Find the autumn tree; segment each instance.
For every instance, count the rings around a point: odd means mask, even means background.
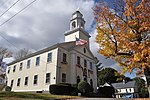
[[[114,0],[114,3],[110,5],[105,2],[101,1],[98,2],[94,8],[94,13],[97,24],[97,31],[98,33],[96,38],[96,42],[99,44],[99,48],[98,52],[105,57],[114,59],[119,65],[123,67],[122,73],[123,72],[124,73],[127,71],[131,73],[133,69],[138,68],[139,70],[137,74],[142,74],[144,73],[144,69],[146,69],[150,70],[150,1],[148,0]]]
[[[30,50],[23,48],[25,49],[22,49],[15,53],[14,57],[15,59],[19,59],[24,57],[30,54],[31,53]]]

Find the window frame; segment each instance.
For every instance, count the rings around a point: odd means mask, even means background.
[[[12,89],[14,82],[14,80],[12,78],[10,86]]]
[[[50,82],[51,77],[50,79],[51,75],[50,73],[46,73],[46,77],[45,82],[47,84],[51,83]],[[47,76],[48,75],[50,76]]]
[[[20,63],[19,71],[21,71],[23,67],[23,62]]]
[[[36,64],[34,65],[39,66],[40,64],[40,56],[39,56],[37,57],[36,58]]]
[[[66,73],[62,73],[62,82],[64,82],[65,84],[66,80]],[[64,78],[64,76],[65,76],[65,77]]]
[[[34,77],[33,84],[36,85],[38,84],[38,75],[34,75]],[[35,78],[36,78],[36,79],[35,80]]]
[[[17,71],[16,70],[16,65],[14,65],[13,68],[13,72]]]
[[[24,85],[27,86],[28,84],[29,77],[27,77],[29,76],[25,77]]]
[[[27,60],[27,69],[29,69],[31,64],[31,59]]]
[[[93,68],[93,64],[94,63],[90,62],[90,67],[91,71]]]
[[[77,64],[80,65],[81,64],[81,60],[79,56],[77,56]]]
[[[66,63],[67,61],[67,54],[65,53],[63,53],[63,57],[62,62]]]
[[[47,62],[49,62],[47,63],[52,62],[52,52],[48,53],[47,58]]]
[[[84,67],[87,67],[87,61],[88,60],[84,59]]]
[[[17,83],[17,87],[21,86],[20,85],[21,78],[18,78]]]

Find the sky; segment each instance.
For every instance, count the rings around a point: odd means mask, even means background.
[[[0,38],[0,47],[4,47],[15,52],[23,48],[26,48],[32,51],[37,51],[47,47],[55,44],[58,43],[64,42],[64,35],[65,31],[69,30],[69,24],[72,13],[76,11],[78,7],[79,8],[86,22],[85,26],[85,30],[89,33],[91,37],[90,40],[90,46],[91,50],[96,57],[102,62],[102,66],[107,67],[111,67],[115,69],[120,70],[120,68],[115,62],[110,59],[106,59],[106,58],[97,53],[98,48],[98,44],[95,42],[95,38],[97,33],[95,26],[94,17],[92,9],[93,8],[96,1],[92,0],[37,0],[31,5],[16,16],[7,22],[7,20],[22,9],[29,4],[33,0],[22,0],[18,1],[16,5],[14,6],[3,15],[2,15],[13,3],[17,1],[18,0],[0,0],[0,33],[3,37],[7,39],[7,41],[1,37]],[[105,0],[109,3],[111,3],[110,0]],[[135,75],[135,74],[131,75],[128,75],[132,77]]]

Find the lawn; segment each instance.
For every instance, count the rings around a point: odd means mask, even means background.
[[[0,100],[13,100],[28,99],[39,99],[37,100],[42,99],[70,99],[81,98],[77,96],[73,96],[61,95],[56,95],[48,94],[36,93],[22,92],[0,92]]]

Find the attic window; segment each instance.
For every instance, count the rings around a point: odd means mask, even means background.
[[[84,47],[84,53],[86,53],[86,49]]]

